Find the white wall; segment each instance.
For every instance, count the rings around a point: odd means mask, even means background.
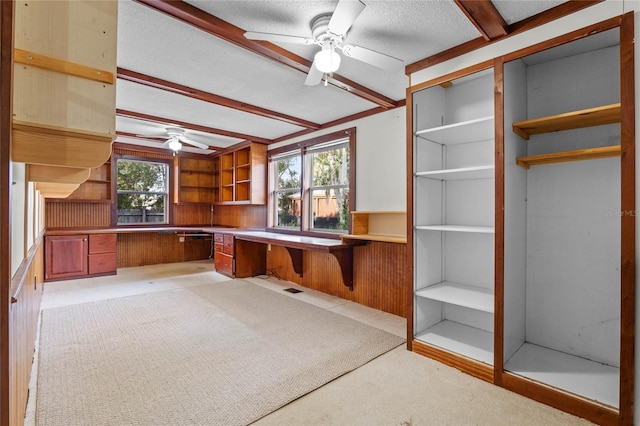
[[[406,211],[406,108],[402,107],[309,134],[278,144],[273,144],[268,148],[273,149],[356,126],[356,211]]]

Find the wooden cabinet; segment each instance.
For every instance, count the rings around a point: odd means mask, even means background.
[[[45,280],[50,281],[65,279],[104,275],[111,275],[116,274],[117,267],[116,234],[80,234],[78,235],[54,235],[45,237]]]
[[[65,279],[86,276],[88,272],[87,256],[88,254],[88,235],[70,235],[68,236],[49,236],[45,238],[45,279],[50,280]]]
[[[234,275],[234,236],[230,234],[224,234],[216,233],[214,236],[214,263],[216,271],[228,276],[233,277]]]
[[[233,151],[221,154],[219,158],[220,164],[219,183],[219,203],[256,204],[261,205],[266,204],[266,182],[267,164],[266,153],[267,149],[266,145],[252,143],[246,146],[241,147]]]
[[[449,361],[458,356],[466,362],[468,370],[479,371],[478,375],[490,379],[493,374],[494,352],[494,208],[495,174],[493,69],[488,69],[455,80],[447,87],[438,85],[417,91],[411,96],[415,113],[412,168],[413,198],[410,208],[414,211],[412,228],[413,232],[414,303],[413,334],[414,346],[424,348],[436,358]]]
[[[116,251],[117,238],[117,234],[93,234],[88,236],[89,241],[88,258],[88,275],[102,275],[115,274],[117,269],[117,249]]]
[[[175,199],[180,203],[198,203],[211,204],[215,203],[218,198],[219,184],[219,159],[206,158],[176,157],[177,166],[176,169],[177,182],[175,187],[177,192]]]

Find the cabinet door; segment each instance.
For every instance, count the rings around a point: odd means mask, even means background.
[[[46,254],[45,275],[45,279],[59,279],[86,275],[88,271],[87,255],[88,255],[88,235],[71,235],[69,236],[56,236],[46,237],[45,250]]]

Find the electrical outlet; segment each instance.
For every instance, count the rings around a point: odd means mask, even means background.
[[[179,242],[182,243],[185,241],[185,237],[184,236],[180,236],[182,237],[179,237]]]

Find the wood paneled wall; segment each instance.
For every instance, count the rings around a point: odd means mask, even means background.
[[[10,386],[9,394],[10,400],[9,425],[23,425],[28,394],[31,371],[34,354],[38,320],[44,280],[44,273],[43,262],[44,250],[43,239],[39,237],[13,278],[11,292],[12,298],[10,306],[9,319],[10,337],[9,342],[10,352],[9,356]]]
[[[95,228],[108,227],[110,224],[110,213],[111,203],[71,202],[63,202],[47,201],[45,204],[45,227],[49,229],[54,228]]]
[[[200,238],[186,237],[184,242],[180,242],[179,234],[164,234],[152,232],[144,233],[118,234],[117,247],[117,268],[129,267],[207,259],[211,256],[212,242],[211,237]]]
[[[274,246],[267,253],[267,268],[282,279],[297,283],[305,287],[310,288],[393,314],[406,317],[407,311],[406,281],[406,244],[375,242],[370,242],[363,246],[354,247],[354,280],[353,291],[349,290],[343,283],[339,267],[335,258],[331,254],[308,251],[304,251],[303,268],[303,277],[298,276],[293,269],[289,255],[284,247]]]
[[[213,217],[214,219],[214,224],[232,227],[257,227],[262,228],[266,227],[267,215],[267,207],[262,205],[215,205]]]

